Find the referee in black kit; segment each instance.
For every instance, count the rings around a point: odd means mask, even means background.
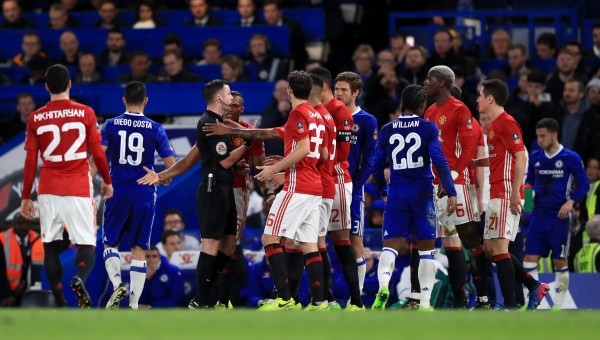
[[[227,81],[220,79],[216,79],[205,84],[203,91],[203,97],[207,104],[207,108],[199,120],[197,127],[197,145],[200,155],[202,181],[198,190],[198,212],[202,243],[202,249],[197,266],[197,291],[196,296],[189,304],[188,308],[195,309],[208,307],[208,298],[213,284],[217,277],[217,273],[221,272],[229,262],[233,262],[232,258],[235,254],[237,218],[233,191],[232,187],[236,163],[248,149],[252,141],[248,141],[234,151],[230,136],[208,136],[201,129],[207,123],[223,123],[223,114],[228,111],[232,98],[231,90]]]

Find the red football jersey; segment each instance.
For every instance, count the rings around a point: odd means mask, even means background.
[[[91,197],[93,192],[91,181],[90,169],[88,163],[88,148],[93,144],[99,145],[101,141],[101,136],[97,126],[97,120],[94,112],[90,107],[68,100],[54,100],[30,114],[27,124],[27,131],[25,145],[26,150],[37,154],[38,150],[41,152],[43,161],[40,173],[38,194],[50,194],[62,196],[70,196]]]
[[[490,171],[490,198],[496,198],[509,199],[512,188],[512,183],[514,179],[515,153],[526,150],[522,141],[522,132],[520,127],[513,117],[505,112],[492,121],[488,130],[488,140]],[[521,184],[520,189],[522,198],[524,198],[523,185]]]
[[[330,102],[325,105],[326,110],[330,113],[334,121],[337,130],[336,143],[336,162],[334,170],[335,183],[339,183],[340,179],[343,178],[345,184],[353,182],[348,169],[349,168],[348,157],[350,150],[350,144],[353,125],[353,120],[352,115],[348,108],[340,101],[334,97]]]
[[[264,145],[262,141],[258,140],[253,140],[251,147],[247,150],[240,160],[244,159],[249,165],[251,162],[251,157],[255,156],[259,156],[265,153]],[[236,174],[234,177],[233,188],[242,188],[245,190],[247,186],[246,184],[247,176]],[[243,138],[232,136],[232,142],[234,149],[235,149],[243,145],[245,141]],[[240,119],[239,124],[247,128],[252,128],[252,126],[246,122]]]
[[[302,103],[292,110],[288,116],[288,120],[285,126],[284,139],[284,156],[287,157],[296,147],[298,141],[308,138],[310,143],[310,154],[294,165],[285,170],[285,181],[284,190],[289,192],[305,194],[317,196],[321,196],[323,191],[320,175],[316,166],[320,156],[320,150],[323,144],[322,136],[325,129],[324,124],[319,125],[316,118],[320,116],[318,112],[311,106],[307,103]]]
[[[456,184],[466,184],[468,176],[468,166],[471,159],[475,158],[477,149],[477,144],[476,135],[473,125],[474,120],[468,108],[460,101],[452,96],[447,102],[438,107],[436,103],[432,104],[426,111],[424,117],[428,120],[436,123],[439,129],[442,146],[442,150],[449,164],[450,170],[458,171],[459,175],[455,181]],[[439,185],[441,182],[434,166],[433,171],[435,176],[434,183]]]
[[[335,123],[331,115],[321,103],[315,107],[321,116],[325,128],[325,132],[323,140],[323,145],[327,145],[329,156],[327,160],[318,165],[318,169],[321,175],[321,179],[323,188],[323,193],[322,197],[326,199],[334,199],[335,195],[335,183],[333,174],[335,162],[336,144],[336,130]]]
[[[475,131],[479,131],[477,134],[478,144],[477,142],[477,147],[485,147],[485,143],[484,138],[483,131],[478,121],[474,119],[473,122],[473,127]],[[469,174],[470,184],[474,185],[476,184],[475,173],[475,168],[469,166]],[[479,184],[482,185],[482,183]]]

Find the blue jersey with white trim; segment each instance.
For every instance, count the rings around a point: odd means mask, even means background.
[[[580,157],[577,153],[561,146],[558,151],[553,155],[549,155],[543,150],[538,150],[532,153],[529,158],[528,173],[526,183],[531,185],[535,194],[534,201],[534,208],[533,213],[548,214],[557,215],[562,205],[569,199],[578,202],[585,197],[589,187],[589,183],[584,166]]]
[[[370,175],[368,168],[368,162],[370,157],[374,154],[378,136],[377,118],[358,107],[358,111],[352,115],[354,123],[351,135],[350,148],[350,152],[348,156],[349,170],[350,175],[353,180],[353,199],[362,199],[362,188]]]

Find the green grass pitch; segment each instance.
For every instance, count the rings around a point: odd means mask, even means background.
[[[430,313],[395,311],[358,313],[338,312],[274,312],[268,313],[249,310],[236,310],[227,312],[178,310],[116,311],[94,310],[77,310],[5,309],[0,311],[0,339],[63,339],[67,338],[88,339],[300,339],[403,339],[410,337],[417,339],[531,339],[554,339],[597,338],[600,333],[600,311],[572,311],[556,312],[542,311],[525,313],[513,312],[434,312]]]

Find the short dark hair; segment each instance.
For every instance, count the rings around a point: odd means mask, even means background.
[[[462,95],[462,90],[458,85],[454,84],[453,83],[450,89],[450,92],[453,97],[460,100]]]
[[[181,218],[182,222],[184,218],[182,212],[178,209],[174,208],[172,209],[168,209],[163,215],[163,221],[169,215],[177,215]]]
[[[330,71],[323,67],[319,66],[314,68],[309,73],[314,74],[318,76],[322,80],[324,84],[326,84],[331,87],[332,77]]]
[[[316,86],[322,89],[323,87],[323,81],[320,77],[313,73],[310,73],[311,78],[313,83],[313,86]]]
[[[390,40],[396,39],[398,38],[402,38],[406,42],[407,34],[400,32],[395,32],[390,38]]]
[[[596,29],[600,29],[600,23],[597,23],[592,26],[592,31]]]
[[[182,45],[180,36],[176,33],[170,33],[165,36],[163,40],[163,46],[166,45],[171,44],[175,44],[179,47],[183,46]]]
[[[304,71],[293,71],[288,74],[288,82],[294,96],[298,99],[307,100],[310,93],[312,89],[312,81],[311,77],[309,73]]]
[[[401,99],[401,112],[410,111],[417,114],[422,104],[427,101],[427,94],[425,90],[422,86],[418,85],[411,84],[404,88],[402,92]]]
[[[440,33],[445,33],[449,36],[449,40],[452,41],[453,41],[454,38],[449,29],[445,28],[442,28],[434,33],[434,36]]]
[[[565,84],[569,83],[573,83],[577,84],[578,88],[578,90],[580,93],[584,93],[585,91],[585,85],[579,80],[576,79],[566,80]]]
[[[232,96],[242,98],[240,99],[244,99],[244,97],[242,93],[241,92],[232,90],[231,93]]]
[[[221,48],[221,44],[219,40],[212,38],[211,39],[207,39],[203,44],[203,49],[206,49],[206,47],[211,46],[216,46],[220,52]]]
[[[555,34],[549,32],[545,32],[541,34],[540,34],[536,40],[536,45],[546,45],[550,48],[552,49],[556,49],[557,47],[557,39]]]
[[[124,31],[118,28],[113,28],[109,30],[108,30],[107,34],[107,38],[110,34],[120,34],[123,39],[125,39],[125,36]]]
[[[56,64],[51,66],[46,70],[45,75],[45,80],[49,90],[51,94],[57,94],[65,92],[67,90],[70,79],[70,75],[68,69],[64,65],[60,64]]]
[[[559,125],[558,121],[552,118],[544,118],[539,121],[538,121],[536,125],[536,129],[540,129],[545,128],[550,132],[552,133],[560,131],[559,130]]]
[[[181,60],[183,58],[180,52],[172,50],[169,50],[163,53],[163,58],[164,58],[169,55],[171,55],[175,56],[177,60]]]
[[[30,98],[35,101],[35,99],[33,95],[31,93],[27,92],[22,92],[18,95],[17,99],[17,103],[20,99],[25,98]]]
[[[229,84],[226,80],[220,79],[214,79],[205,84],[204,88],[203,89],[203,97],[206,103],[208,104],[212,104],[214,100],[214,97],[224,86]]]
[[[149,251],[155,251],[159,253],[159,257],[160,257],[160,253],[159,249],[155,246],[157,245],[151,245],[148,250]]]
[[[359,91],[359,94],[362,89],[362,84],[363,86],[362,80],[359,75],[353,72],[343,72],[339,74],[338,74],[336,78],[336,83],[340,81],[343,81],[348,83],[350,87],[351,92]]]
[[[482,82],[483,90],[484,95],[491,95],[494,99],[497,105],[504,107],[508,101],[509,93],[508,87],[505,81],[497,79],[489,79]]]
[[[527,76],[527,81],[530,83],[540,84],[545,85],[546,83],[546,74],[540,71],[534,70],[532,70]]]
[[[564,46],[565,46],[566,49],[566,46],[575,46],[579,49],[578,50],[580,54],[583,50],[583,47],[581,43],[577,41],[573,40],[569,40],[571,41],[567,41]]]
[[[128,105],[138,105],[143,104],[145,98],[147,94],[146,88],[144,83],[139,81],[131,81],[126,85],[124,90],[125,94],[125,100]]]
[[[263,8],[268,5],[275,5],[278,11],[282,9],[281,2],[280,0],[264,0],[262,1],[263,5]]]
[[[174,230],[169,229],[164,231],[161,236],[161,242],[163,245],[166,244],[168,238],[172,236],[178,236],[181,240],[182,238],[179,232]]]

